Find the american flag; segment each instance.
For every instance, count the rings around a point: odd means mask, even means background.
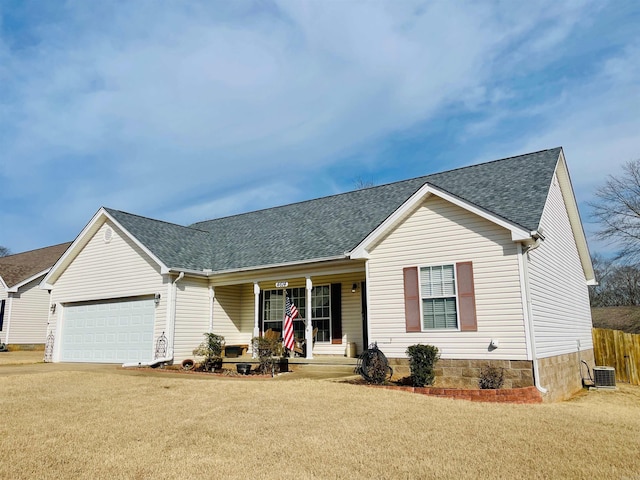
[[[283,334],[283,342],[285,347],[290,350],[293,350],[295,345],[294,339],[293,324],[293,319],[298,315],[298,311],[295,305],[291,301],[287,294],[286,299]]]

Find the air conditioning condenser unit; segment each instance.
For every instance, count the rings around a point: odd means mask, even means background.
[[[593,369],[594,375],[594,379],[595,387],[600,388],[616,388],[615,368],[607,366],[595,366]]]

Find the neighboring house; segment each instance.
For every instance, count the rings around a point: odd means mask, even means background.
[[[436,345],[442,354],[437,385],[476,386],[479,368],[489,362],[505,367],[509,386],[537,385],[550,400],[564,398],[581,388],[580,360],[594,364],[587,284],[594,281],[593,268],[561,147],[328,197],[204,222],[185,227],[102,207],[44,279],[56,308],[49,321],[56,338],[52,361],[147,363],[159,360],[178,362],[189,357],[207,330],[224,335],[228,344],[249,344],[251,338],[271,329],[282,330],[284,287],[301,314],[294,324],[295,335],[315,342],[306,355],[344,355],[346,346],[355,343],[359,352],[374,341],[389,358],[406,360],[406,347],[419,343]],[[167,337],[167,352],[155,352],[158,339]]]
[[[56,245],[0,258],[0,343],[23,348],[31,348],[44,345],[47,331],[47,324],[50,306],[48,291],[38,288],[41,281],[53,265],[72,243]]]

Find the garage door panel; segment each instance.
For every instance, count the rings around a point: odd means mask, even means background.
[[[108,363],[145,362],[152,360],[155,309],[153,299],[65,306],[64,314],[61,361]]]

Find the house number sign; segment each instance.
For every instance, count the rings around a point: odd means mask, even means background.
[[[284,288],[288,287],[288,282],[286,281],[280,281],[275,283],[276,288]]]

